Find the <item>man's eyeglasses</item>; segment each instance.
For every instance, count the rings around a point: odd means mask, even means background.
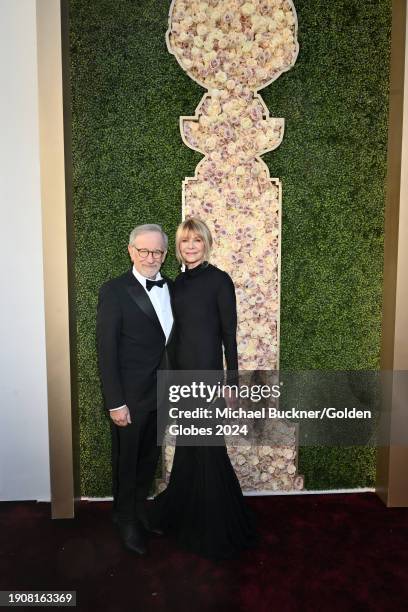
[[[133,245],[132,245],[134,249],[138,252],[138,254],[141,259],[146,259],[151,253],[154,260],[160,260],[164,253],[164,251],[158,250],[150,250],[143,248],[138,248]]]

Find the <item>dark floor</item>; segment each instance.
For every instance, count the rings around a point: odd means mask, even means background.
[[[146,558],[138,558],[123,550],[110,521],[110,503],[81,503],[76,520],[49,520],[49,504],[29,502],[9,502],[0,504],[0,590],[77,590],[78,609],[115,612],[124,610],[180,612],[223,611],[333,611],[365,610],[396,611],[408,609],[408,509],[387,509],[373,493],[256,497],[246,499],[257,515],[261,540],[259,547],[232,561],[213,562],[177,550],[170,540],[156,537],[150,541],[150,552]]]

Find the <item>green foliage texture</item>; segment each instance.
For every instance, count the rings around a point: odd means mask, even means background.
[[[283,213],[281,319],[281,368],[286,369],[375,369],[379,367],[383,250],[383,216],[385,192],[391,0],[297,0],[300,53],[295,67],[261,92],[272,117],[285,117],[285,136],[279,149],[264,156],[272,175],[283,181]],[[205,91],[185,75],[164,44],[170,0],[70,0],[70,25],[74,199],[74,234],[78,388],[79,392],[82,494],[92,496],[110,495],[110,447],[108,419],[104,413],[96,360],[95,319],[98,289],[103,281],[124,271],[129,265],[126,247],[129,231],[139,223],[160,222],[170,237],[170,254],[164,271],[172,277],[178,272],[174,252],[174,233],[181,216],[181,184],[184,176],[192,176],[201,156],[181,143],[178,116],[192,114]],[[370,448],[301,448],[299,467],[308,489],[371,486],[374,478],[375,450]]]

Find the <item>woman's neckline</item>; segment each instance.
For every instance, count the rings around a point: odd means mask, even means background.
[[[186,267],[184,273],[187,277],[193,277],[197,275],[204,270],[208,268],[211,264],[209,264],[209,263],[205,261],[200,264],[190,269]]]

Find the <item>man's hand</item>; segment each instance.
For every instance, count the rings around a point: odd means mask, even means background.
[[[131,423],[130,411],[127,406],[125,406],[118,410],[114,410],[110,411],[110,416],[113,421],[117,426],[124,427]]]

